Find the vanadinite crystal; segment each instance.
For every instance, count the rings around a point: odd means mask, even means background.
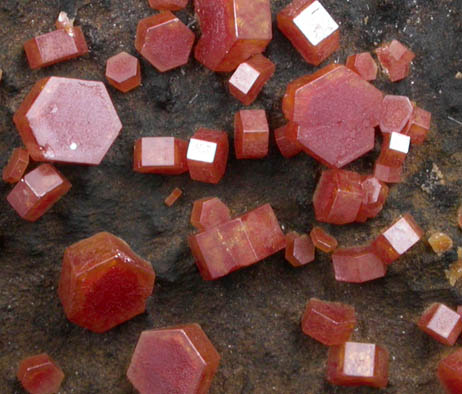
[[[269,204],[264,205],[237,218],[223,223],[203,232],[189,236],[189,243],[200,273],[205,280],[212,280],[217,279],[239,269],[256,263],[285,248],[286,241],[274,212]]]
[[[244,104],[249,105],[254,102],[260,92],[263,88],[267,81],[271,78],[275,71],[275,64],[261,54],[257,54],[248,60],[238,66],[228,82],[230,93]]]
[[[17,377],[26,391],[32,394],[53,394],[58,392],[64,378],[64,374],[60,367],[45,353],[44,353],[23,359],[20,364],[17,373]]]
[[[8,195],[7,200],[16,212],[24,219],[32,222],[37,220],[46,212],[63,196],[68,192],[71,187],[71,183],[50,164],[43,164],[27,174],[19,181]]]
[[[347,67],[355,72],[367,81],[371,81],[376,79],[378,69],[377,65],[369,52],[363,52],[358,54],[352,55],[347,58],[346,65]]]
[[[35,161],[51,161],[92,165],[98,165],[102,160],[119,133],[122,127],[121,123],[104,84],[100,82],[57,77],[51,77],[40,80],[36,83],[15,114],[13,120],[31,157]]]
[[[395,132],[399,133],[403,131],[405,127],[408,123],[414,110],[413,105],[407,96],[386,95],[383,100],[382,105],[382,109],[379,126],[382,133],[388,133]]]
[[[149,173],[171,175],[175,175],[184,173],[188,171],[186,156],[188,146],[188,142],[174,137],[144,137],[136,141],[134,148],[134,158],[133,167],[134,171],[142,173]]]
[[[402,132],[402,133],[411,137],[411,143],[418,145],[422,144],[425,140],[429,131],[431,124],[431,113],[420,108],[413,102],[413,112],[411,117],[408,123]]]
[[[370,386],[378,388],[383,388],[387,386],[388,382],[388,372],[389,354],[386,349],[374,344],[351,342],[346,342],[344,345],[329,347],[327,366],[327,379],[331,384],[346,386]]]
[[[423,231],[410,214],[405,214],[397,219],[397,220],[380,234],[373,243],[373,247],[378,255],[384,263],[389,264],[396,260],[405,253],[421,239],[424,233]]]
[[[462,349],[457,351],[444,358],[438,363],[437,374],[439,380],[442,385],[446,390],[448,394],[462,394]]]
[[[307,234],[300,235],[296,232],[291,232],[286,235],[286,243],[285,258],[292,266],[297,267],[303,266],[313,261],[315,257],[315,251],[313,243]]]
[[[454,345],[457,339],[462,332],[462,317],[455,311],[440,303],[434,303],[425,310],[418,322],[418,327],[423,331],[431,336],[436,340],[446,345]]]
[[[164,72],[187,64],[195,38],[195,34],[173,14],[169,11],[165,11],[150,17],[141,20],[138,24],[135,43],[136,50],[159,71]]]
[[[328,346],[336,345],[340,345],[346,342],[350,337],[356,324],[355,310],[352,306],[340,303],[323,301],[312,297],[307,304],[301,323],[302,329],[305,334]]]
[[[149,0],[149,3],[150,7],[155,9],[162,10],[170,10],[174,11],[179,10],[186,7],[187,4],[189,0]]]
[[[230,72],[253,55],[264,52],[272,37],[271,9],[269,0],[194,0],[195,12],[199,20],[202,35],[195,49],[195,57],[200,63],[214,71]]]
[[[358,215],[363,199],[363,194],[361,186],[361,178],[360,174],[353,172],[344,170],[332,169],[323,171],[313,196],[313,202],[316,218],[318,221],[336,224],[344,224],[354,222]]]
[[[219,182],[225,173],[228,159],[229,149],[228,136],[226,132],[201,128],[193,136],[190,140],[187,152],[187,162],[191,179],[198,181],[215,184]]]
[[[235,151],[237,159],[256,159],[265,157],[268,153],[269,137],[269,128],[265,110],[241,110],[235,114],[234,125],[235,129],[234,138]]]
[[[451,238],[446,234],[441,232],[434,232],[428,239],[428,241],[430,245],[434,252],[440,255],[449,250],[453,248],[453,242]]]
[[[206,197],[194,202],[190,220],[192,225],[200,231],[204,231],[231,220],[230,210],[218,197]]]
[[[387,267],[377,255],[373,247],[369,246],[359,246],[361,247],[341,248],[336,250],[332,255],[332,262],[336,280],[338,281],[354,283],[361,283],[377,279],[386,276]]]
[[[283,99],[283,111],[287,119],[295,122],[301,127],[295,137],[302,147],[304,151],[327,166],[340,168],[373,149],[374,145],[375,128],[379,123],[382,99],[382,93],[371,84],[349,69],[341,65],[332,64],[311,75],[304,76],[290,83]]]
[[[402,173],[405,160],[409,151],[410,143],[410,137],[400,133],[393,132],[389,133],[383,134],[383,140],[380,154],[375,163],[374,170],[374,176],[379,180],[388,183],[398,183],[402,181]]]
[[[2,174],[3,181],[10,183],[17,183],[23,176],[28,166],[29,162],[29,154],[26,149],[20,148],[15,148],[12,153],[7,164],[3,169]]]
[[[58,293],[68,319],[78,325],[98,333],[104,332],[144,312],[146,300],[151,294],[153,290],[155,275],[151,264],[138,256],[131,249],[123,240],[107,232],[102,232],[69,246],[65,251],[59,284]]]
[[[403,79],[409,75],[410,68],[410,64],[416,55],[397,40],[393,40],[389,43],[386,43],[376,49],[376,53],[383,69],[386,73],[391,81],[395,82]]]
[[[278,27],[307,62],[314,65],[318,65],[339,48],[339,29],[338,25],[319,1],[311,0],[294,0],[277,15],[277,19]]]
[[[111,85],[122,92],[127,92],[137,87],[141,84],[141,73],[139,60],[135,57],[125,52],[121,52],[107,60],[106,69],[106,78]]]
[[[296,141],[296,139],[289,138],[289,133],[291,133],[291,129],[293,128],[297,129],[295,132],[296,135],[298,133],[298,125],[292,121],[287,124],[279,128],[274,131],[275,140],[278,148],[282,155],[286,158],[290,158],[295,156],[302,151],[301,147]]]
[[[363,198],[360,209],[355,221],[360,222],[365,222],[367,219],[376,217],[380,213],[387,198],[389,190],[388,186],[373,176],[362,176],[361,182],[361,186],[363,194]]]
[[[181,189],[177,188],[175,188],[171,193],[164,201],[165,205],[166,205],[169,207],[170,207],[181,197],[183,193]]]
[[[329,253],[333,251],[337,248],[338,244],[337,240],[332,236],[319,227],[315,227],[310,231],[310,236],[315,247],[320,250],[326,253]]]
[[[143,394],[207,394],[219,364],[220,357],[212,343],[198,324],[188,324],[179,326],[146,331],[141,333],[130,363],[127,373],[128,378],[139,393]]]

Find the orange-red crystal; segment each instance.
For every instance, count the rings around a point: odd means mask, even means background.
[[[64,374],[60,367],[56,363],[53,359],[45,353],[40,354],[25,358],[20,363],[17,373],[17,377],[26,391],[31,394],[52,394],[57,393],[60,389],[61,384],[64,378]]]
[[[315,257],[315,251],[313,243],[310,238],[306,233],[301,235],[296,232],[291,232],[286,235],[286,241],[285,258],[292,266],[297,267],[303,266],[309,263],[314,261]]]
[[[361,186],[363,194],[363,198],[360,209],[356,218],[355,222],[365,222],[367,219],[376,217],[380,213],[387,198],[389,190],[388,186],[373,176],[361,176]]]
[[[415,57],[415,54],[404,45],[397,40],[393,40],[389,43],[385,43],[380,47],[376,49],[376,53],[381,66],[392,82],[396,82],[405,78],[409,75],[410,69],[410,64]]]
[[[187,5],[189,0],[149,0],[149,3],[150,7],[159,10],[169,10],[176,11],[185,8]]]
[[[166,205],[169,207],[170,207],[181,197],[183,193],[181,189],[177,188],[175,188],[171,193],[164,201],[165,205]]]
[[[331,235],[326,232],[326,231],[319,227],[315,226],[310,232],[310,236],[315,247],[320,250],[326,253],[331,253],[337,248],[338,244],[337,240]]]
[[[448,394],[462,394],[462,349],[459,349],[448,356],[442,359],[438,364],[437,371],[437,375],[439,380],[441,384],[445,389]]]
[[[462,317],[457,312],[443,304],[439,303],[434,303],[425,310],[418,322],[418,327],[423,331],[434,338],[436,340],[446,345],[453,346],[462,332]]]
[[[26,149],[20,148],[15,148],[12,153],[8,161],[7,165],[3,168],[2,175],[3,181],[9,183],[17,183],[23,176],[29,164],[29,154]]]
[[[218,225],[227,222],[231,220],[230,210],[218,197],[205,197],[194,202],[190,220],[192,225],[200,231],[205,231]]]
[[[422,144],[425,140],[430,129],[431,123],[431,113],[419,107],[413,101],[413,112],[411,117],[408,123],[402,132],[402,133],[411,137],[411,143],[417,145]]]
[[[401,133],[409,122],[413,113],[414,108],[409,98],[405,96],[386,95],[383,100],[379,126],[382,133],[389,133],[394,132]]]
[[[383,140],[380,154],[375,163],[374,170],[374,176],[380,181],[388,183],[400,183],[402,180],[402,174],[405,160],[409,151],[411,141],[410,137],[400,133],[393,132],[383,134]]]
[[[377,65],[369,52],[363,52],[358,54],[352,55],[348,57],[346,62],[346,66],[355,72],[367,81],[372,81],[376,79],[378,69]]]
[[[265,157],[268,153],[269,137],[269,128],[265,110],[241,110],[235,114],[234,125],[235,129],[234,134],[234,139],[235,151],[237,159],[257,159]]]
[[[106,66],[106,78],[111,85],[122,92],[125,93],[137,87],[141,84],[141,73],[139,60],[135,57],[125,52],[120,52],[120,53],[108,59]]]
[[[283,157],[290,158],[295,156],[302,151],[301,146],[296,142],[296,138],[290,137],[289,138],[290,134],[297,133],[299,127],[296,123],[292,122],[288,122],[286,125],[279,128],[274,131],[275,139],[277,146]]]

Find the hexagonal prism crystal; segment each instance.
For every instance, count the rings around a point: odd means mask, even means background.
[[[189,324],[179,326],[143,331],[140,336],[131,360],[126,376],[139,393],[154,394],[175,393],[180,394],[207,393],[219,364],[220,357],[212,343],[198,324]]]
[[[218,197],[205,197],[194,202],[190,220],[192,225],[200,231],[205,231],[218,225],[227,222],[231,220],[230,210]]]
[[[411,215],[407,213],[397,219],[374,240],[373,247],[377,254],[384,263],[389,264],[396,260],[413,246],[422,238],[424,233],[423,231]]]
[[[175,188],[171,193],[164,201],[165,205],[166,205],[169,207],[170,207],[181,197],[183,193],[181,189],[177,188]]]
[[[391,132],[401,133],[408,123],[414,110],[414,108],[409,98],[405,96],[387,95],[383,98],[382,109],[379,126],[382,133],[393,133]]]
[[[139,60],[135,57],[125,52],[120,52],[120,53],[108,59],[106,65],[106,77],[110,85],[111,85],[122,92],[125,93],[137,87],[141,84],[141,73]]]
[[[371,81],[376,79],[378,69],[377,65],[369,52],[363,52],[361,53],[352,55],[348,57],[346,63],[346,67],[347,67],[355,72],[367,81]]]
[[[269,137],[269,128],[265,110],[241,110],[235,114],[234,124],[235,130],[234,137],[235,151],[237,159],[257,159],[265,157],[268,153]]]
[[[308,302],[304,313],[301,322],[302,329],[304,333],[327,346],[340,345],[346,342],[350,337],[356,324],[355,310],[352,306],[341,303],[324,301],[315,298],[311,298]]]
[[[167,10],[176,11],[185,8],[189,0],[149,0],[149,3],[150,7],[159,10]]]
[[[375,163],[374,170],[374,176],[379,180],[388,183],[400,183],[402,180],[402,173],[405,160],[408,154],[411,140],[410,137],[400,133],[393,132],[391,133],[383,134],[383,140],[380,154]]]
[[[337,224],[347,224],[355,221],[361,206],[363,198],[363,194],[361,186],[361,176],[357,173],[351,171],[332,169],[323,171],[313,196],[313,202],[316,219],[322,222]]]
[[[135,42],[135,47],[140,54],[160,72],[165,72],[170,70],[187,64],[195,38],[195,34],[173,14],[169,11],[165,11],[141,20],[138,24]]]
[[[462,332],[462,317],[455,311],[440,303],[434,303],[425,310],[418,322],[418,327],[423,331],[434,338],[436,340],[446,345],[453,346],[457,339]]]
[[[45,161],[92,165],[98,165],[102,160],[121,130],[122,125],[105,86],[102,82],[58,77],[48,77],[37,82],[14,115],[13,120],[24,143],[33,161]]]
[[[42,216],[63,196],[68,192],[71,187],[70,182],[57,170],[51,164],[42,164],[29,173],[17,183],[11,192],[7,195],[7,200],[14,210],[24,219],[33,222],[37,220]]]
[[[285,259],[294,267],[298,267],[303,266],[309,263],[314,261],[315,257],[315,252],[313,243],[307,234],[303,234],[301,235],[296,232],[291,232],[286,235],[286,240]]]
[[[277,146],[283,157],[290,158],[295,156],[302,151],[302,150],[296,139],[289,138],[289,134],[292,133],[291,129],[300,127],[294,122],[288,122],[286,125],[274,130],[275,139]],[[298,132],[296,129],[295,134]]]
[[[193,136],[190,140],[187,152],[187,161],[190,175],[193,180],[214,184],[218,183],[225,174],[229,151],[228,137],[226,132],[201,128]]]
[[[326,253],[331,253],[337,248],[338,244],[337,240],[331,235],[326,232],[326,231],[319,227],[315,226],[310,232],[310,236],[313,243],[316,248]]]
[[[306,62],[317,66],[339,48],[339,26],[318,0],[294,0],[277,15],[277,22],[279,30],[283,33],[302,56]]]
[[[375,50],[376,53],[382,68],[392,82],[396,82],[405,78],[409,75],[410,68],[410,64],[416,55],[404,45],[397,40],[393,40],[389,43],[385,43]]]
[[[273,75],[275,71],[275,64],[261,54],[257,54],[239,65],[231,77],[228,82],[229,90],[232,95],[246,105],[253,103],[266,83]]]
[[[459,349],[448,356],[440,360],[438,364],[437,371],[437,375],[439,380],[441,384],[445,389],[448,394],[460,394],[462,386],[462,349]]]
[[[56,363],[47,353],[40,354],[25,358],[20,363],[17,373],[17,377],[26,391],[31,394],[48,394],[57,393],[60,389],[61,384],[64,378],[64,374],[60,367]]]
[[[89,238],[80,241],[65,249],[58,291],[59,297],[67,317],[71,322],[97,333],[102,333],[144,312],[146,300],[152,294],[155,277],[155,273],[150,263],[140,257],[132,251],[128,244],[121,239],[107,232],[100,232]]]
[[[12,153],[9,159],[7,165],[3,169],[2,174],[2,178],[4,182],[11,183],[17,183],[23,176],[29,164],[29,154],[26,149],[20,148],[15,148]]]
[[[413,102],[413,112],[411,117],[408,123],[404,129],[403,129],[402,133],[411,137],[411,143],[417,145],[422,144],[425,140],[430,129],[431,123],[431,113],[417,106],[415,102]]]
[[[176,175],[184,173],[188,171],[186,155],[188,147],[188,142],[174,137],[144,137],[137,140],[134,147],[134,158],[133,167],[134,171],[142,173],[149,173],[169,175]]]
[[[269,0],[194,0],[195,12],[199,20],[202,35],[195,48],[195,58],[206,67],[214,71],[229,72],[235,70],[237,66],[248,59],[253,55],[263,53],[272,38],[271,8]]]
[[[387,386],[388,382],[388,372],[389,354],[386,349],[374,344],[351,342],[347,342],[339,346],[333,346],[329,348],[327,366],[327,380],[332,384],[344,386],[369,386],[379,388],[383,388]]]
[[[361,186],[363,193],[363,198],[359,212],[355,220],[357,222],[365,222],[367,219],[376,217],[382,209],[388,196],[389,189],[387,185],[373,176],[361,176]]]

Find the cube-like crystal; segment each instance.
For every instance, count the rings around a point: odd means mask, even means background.
[[[200,231],[205,231],[218,225],[227,222],[231,220],[230,210],[218,197],[207,197],[194,202],[191,216],[191,224]]]
[[[439,255],[441,255],[452,248],[453,246],[453,240],[446,234],[442,232],[436,232],[431,234],[431,235],[428,239],[428,243],[429,243],[433,251]]]
[[[29,154],[26,149],[20,148],[15,148],[12,153],[9,159],[7,165],[3,169],[2,174],[2,178],[4,182],[11,183],[17,183],[23,176],[29,164]]]
[[[411,140],[409,136],[399,133],[393,132],[389,133],[383,134],[383,140],[380,154],[375,163],[374,170],[374,177],[381,181],[388,183],[398,183],[402,181],[402,173],[405,160],[409,151]]]
[[[269,137],[269,128],[265,110],[242,110],[236,113],[234,123],[235,130],[234,139],[235,151],[237,159],[256,159],[265,157],[268,153]]]
[[[430,129],[431,123],[431,113],[422,109],[413,102],[413,112],[411,118],[406,126],[402,132],[402,133],[411,137],[411,143],[417,145],[422,144],[425,140]]]
[[[137,87],[141,84],[141,73],[139,60],[135,57],[125,52],[120,52],[120,53],[108,59],[106,66],[106,78],[111,85],[122,92],[125,93]]]
[[[291,232],[286,235],[286,241],[285,258],[292,266],[297,267],[303,266],[315,260],[315,251],[313,243],[307,234],[303,234],[301,235],[295,232]]]
[[[60,367],[56,363],[47,353],[40,354],[25,358],[20,363],[17,373],[17,377],[26,391],[31,394],[48,394],[57,393],[60,389],[61,384],[64,378],[64,374]]]
[[[423,331],[434,338],[436,340],[446,345],[453,346],[457,339],[462,332],[462,317],[457,312],[443,304],[439,303],[434,303],[425,310],[418,322],[418,327]]]
[[[165,205],[166,205],[169,207],[171,207],[182,195],[183,194],[182,190],[177,187],[171,192],[171,193],[164,201]]]

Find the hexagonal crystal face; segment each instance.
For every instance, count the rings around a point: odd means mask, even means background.
[[[193,160],[198,161],[206,163],[213,163],[215,159],[215,156],[217,148],[217,144],[215,143],[193,138],[191,138],[190,141],[187,153],[187,160]]]

